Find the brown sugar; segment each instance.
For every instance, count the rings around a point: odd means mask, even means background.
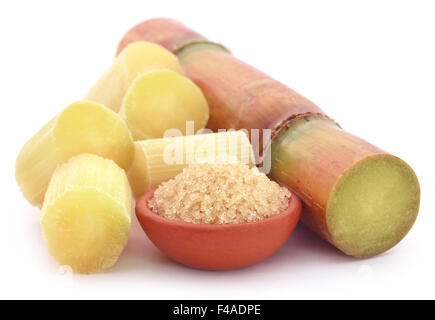
[[[247,165],[241,164],[192,164],[173,179],[163,183],[158,187],[149,203],[149,207],[158,215],[173,220],[178,220],[198,224],[221,224],[254,222],[278,214],[287,208],[291,194],[288,189],[282,187],[272,181],[265,175],[259,172],[257,168],[250,169]]]

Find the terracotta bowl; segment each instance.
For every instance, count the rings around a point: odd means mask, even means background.
[[[209,270],[227,270],[241,268],[253,265],[271,256],[283,246],[293,231],[299,219],[302,206],[298,197],[293,194],[290,198],[288,208],[278,215],[256,222],[237,224],[196,224],[166,219],[154,213],[148,206],[148,200],[154,196],[154,189],[137,200],[136,205],[136,214],[143,229],[149,238],[162,252],[175,261],[191,267]]]

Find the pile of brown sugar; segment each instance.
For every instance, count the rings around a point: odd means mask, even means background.
[[[291,194],[288,189],[281,187],[255,168],[250,169],[246,164],[192,164],[173,179],[161,184],[155,192],[153,197],[149,202],[149,206],[157,215],[173,220],[178,220],[198,224],[220,224],[252,222],[267,218],[280,213],[287,208]]]

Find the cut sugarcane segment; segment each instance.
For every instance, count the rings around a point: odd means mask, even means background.
[[[83,153],[90,153],[114,160],[122,168],[127,170],[132,162],[134,154],[134,144],[126,123],[121,119],[119,115],[104,106],[88,101],[81,101],[70,105],[48,123],[25,144],[18,156],[16,163],[16,179],[25,198],[32,204],[41,207],[45,192],[53,172],[58,165],[66,161],[71,157]]]
[[[227,132],[158,139],[153,139],[135,142],[135,157],[132,165],[129,171],[128,175],[134,196],[137,197],[156,187],[162,182],[172,179],[191,163],[197,162],[202,163],[228,163],[235,162],[253,165],[253,152],[249,140],[244,132],[238,131],[236,132]]]
[[[163,68],[172,70],[176,72],[183,73],[176,56],[161,46],[149,42],[139,41],[128,45],[115,59],[112,64],[96,83],[88,92],[84,98],[103,104],[118,113],[121,106],[122,100],[127,90],[132,82],[138,75],[156,68]]]
[[[163,138],[165,131],[169,129],[179,129],[185,136],[186,132],[186,122],[191,121],[194,126],[192,129],[194,133],[206,126],[209,116],[209,111],[207,101],[199,88],[189,79],[175,72],[168,70],[155,70],[138,76],[128,90],[124,98],[120,112],[120,114],[126,121],[132,133],[135,140],[139,140],[157,138]]]
[[[111,160],[88,154],[82,154],[71,159],[57,168],[54,173],[48,188],[42,209],[41,220],[43,235],[50,253],[61,265],[68,265],[77,273],[95,273],[111,267],[117,260],[127,241],[130,229],[131,215],[131,192],[125,172]]]
[[[357,257],[370,257],[386,251],[402,240],[412,226],[418,214],[420,195],[419,183],[412,169],[402,160],[344,131],[328,120],[311,117],[306,117],[294,122],[281,132],[274,142],[272,150],[272,166],[271,177],[281,183],[288,185],[304,200],[306,209],[301,217],[303,222],[346,254]]]
[[[404,238],[416,220],[419,207],[419,189],[417,180],[414,174],[403,161],[390,155],[381,155],[368,158],[355,165],[342,176],[335,187],[329,202],[327,213],[327,222],[332,240],[338,248],[347,254],[358,257],[369,257],[384,252],[393,247]]]

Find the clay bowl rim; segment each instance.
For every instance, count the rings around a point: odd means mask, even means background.
[[[253,225],[267,224],[267,223],[275,220],[279,220],[291,215],[298,214],[300,216],[302,209],[302,203],[298,196],[292,191],[289,199],[287,208],[280,213],[270,217],[256,221],[251,222],[219,224],[196,224],[194,223],[176,220],[172,220],[161,216],[156,213],[148,206],[148,202],[154,195],[155,189],[153,189],[144,194],[137,199],[135,207],[136,216],[140,215],[161,223],[184,228],[204,231],[208,230],[215,231],[223,229],[238,228],[247,227]]]

